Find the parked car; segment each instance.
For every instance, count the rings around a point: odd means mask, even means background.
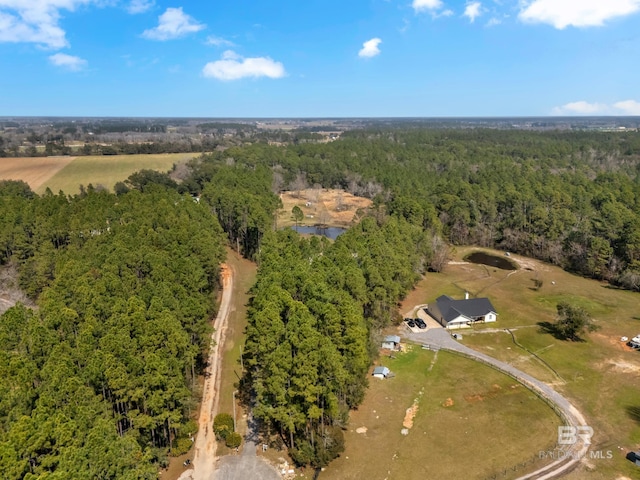
[[[421,319],[420,318],[416,318],[414,321],[417,326],[421,329],[425,329],[427,327],[425,322]]]
[[[183,463],[184,466],[187,467],[191,464],[191,460],[190,459],[186,459]]]
[[[414,328],[416,325],[413,319],[407,319],[406,322],[409,327]]]

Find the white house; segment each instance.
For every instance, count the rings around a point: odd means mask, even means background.
[[[473,323],[485,323],[494,322],[498,319],[496,311],[488,298],[480,298],[459,300],[455,300],[445,294],[436,299],[435,304],[429,304],[427,311],[430,315],[442,325],[449,329],[469,328]]]
[[[392,350],[397,350],[399,345],[401,341],[400,337],[395,335],[390,335],[385,337],[384,341],[382,343],[382,348]]]
[[[372,375],[377,378],[383,379],[388,377],[387,376],[391,373],[390,372],[389,368],[381,366],[377,366],[379,367],[375,367]]]

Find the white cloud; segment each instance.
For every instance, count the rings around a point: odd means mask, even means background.
[[[205,24],[200,24],[190,16],[184,13],[182,7],[178,8],[168,8],[163,14],[159,16],[159,22],[158,26],[152,29],[145,30],[141,36],[148,39],[162,41],[179,38],[189,34],[194,33],[206,28]]]
[[[237,80],[249,77],[257,78],[264,77],[275,79],[284,77],[286,74],[283,64],[275,61],[268,57],[243,58],[234,51],[228,50],[223,53],[221,60],[207,63],[202,70],[205,77],[226,81]]]
[[[607,112],[608,108],[606,104],[592,103],[584,101],[578,101],[576,102],[571,102],[559,107],[555,107],[552,112],[556,115],[588,115],[601,114]]]
[[[463,15],[469,18],[470,22],[473,23],[477,17],[479,17],[482,13],[481,8],[482,10],[482,4],[478,1],[468,2]]]
[[[87,61],[79,57],[66,54],[62,53],[59,53],[49,56],[49,60],[53,65],[72,71],[79,71],[83,69],[87,66]]]
[[[368,58],[374,57],[380,54],[381,52],[378,46],[383,41],[379,38],[374,38],[363,43],[363,48],[358,52],[359,57]]]
[[[633,100],[623,100],[615,103],[611,105],[599,103],[591,103],[584,101],[580,101],[569,103],[559,107],[555,107],[551,112],[555,115],[621,115],[636,116],[640,115],[640,102]]]
[[[524,22],[549,24],[558,29],[563,29],[569,26],[579,27],[600,26],[610,19],[630,15],[640,10],[640,0],[528,0],[523,5],[518,17]]]
[[[487,27],[491,27],[499,25],[503,22],[499,19],[495,17],[492,17],[486,24],[485,26]]]
[[[212,36],[208,36],[205,42],[206,45],[219,46],[234,46],[236,45],[232,42],[221,37],[216,37],[218,36],[210,35]]]
[[[131,0],[127,7],[127,11],[132,14],[144,13],[152,8],[155,4],[155,0]]]
[[[640,102],[633,100],[624,100],[626,101],[621,101],[614,104],[613,107],[621,111],[622,114],[634,116],[640,115]]]
[[[74,11],[79,6],[94,3],[94,0],[0,0],[0,42],[13,43],[34,43],[55,49],[63,48],[69,46],[65,32],[59,25],[60,15],[60,10]]]
[[[434,11],[439,9],[443,7],[443,3],[442,0],[413,0],[412,7],[416,12],[429,11]]]

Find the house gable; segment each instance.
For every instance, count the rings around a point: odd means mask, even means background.
[[[467,326],[467,324],[477,322],[491,322],[496,321],[497,313],[488,298],[482,298],[459,300],[455,300],[445,294],[436,299],[435,305],[429,305],[428,310],[431,315],[440,323],[445,327],[458,328]]]

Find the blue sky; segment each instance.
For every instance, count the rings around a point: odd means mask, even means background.
[[[0,0],[0,115],[113,116],[288,117],[413,116],[640,115],[640,0],[205,0]]]

